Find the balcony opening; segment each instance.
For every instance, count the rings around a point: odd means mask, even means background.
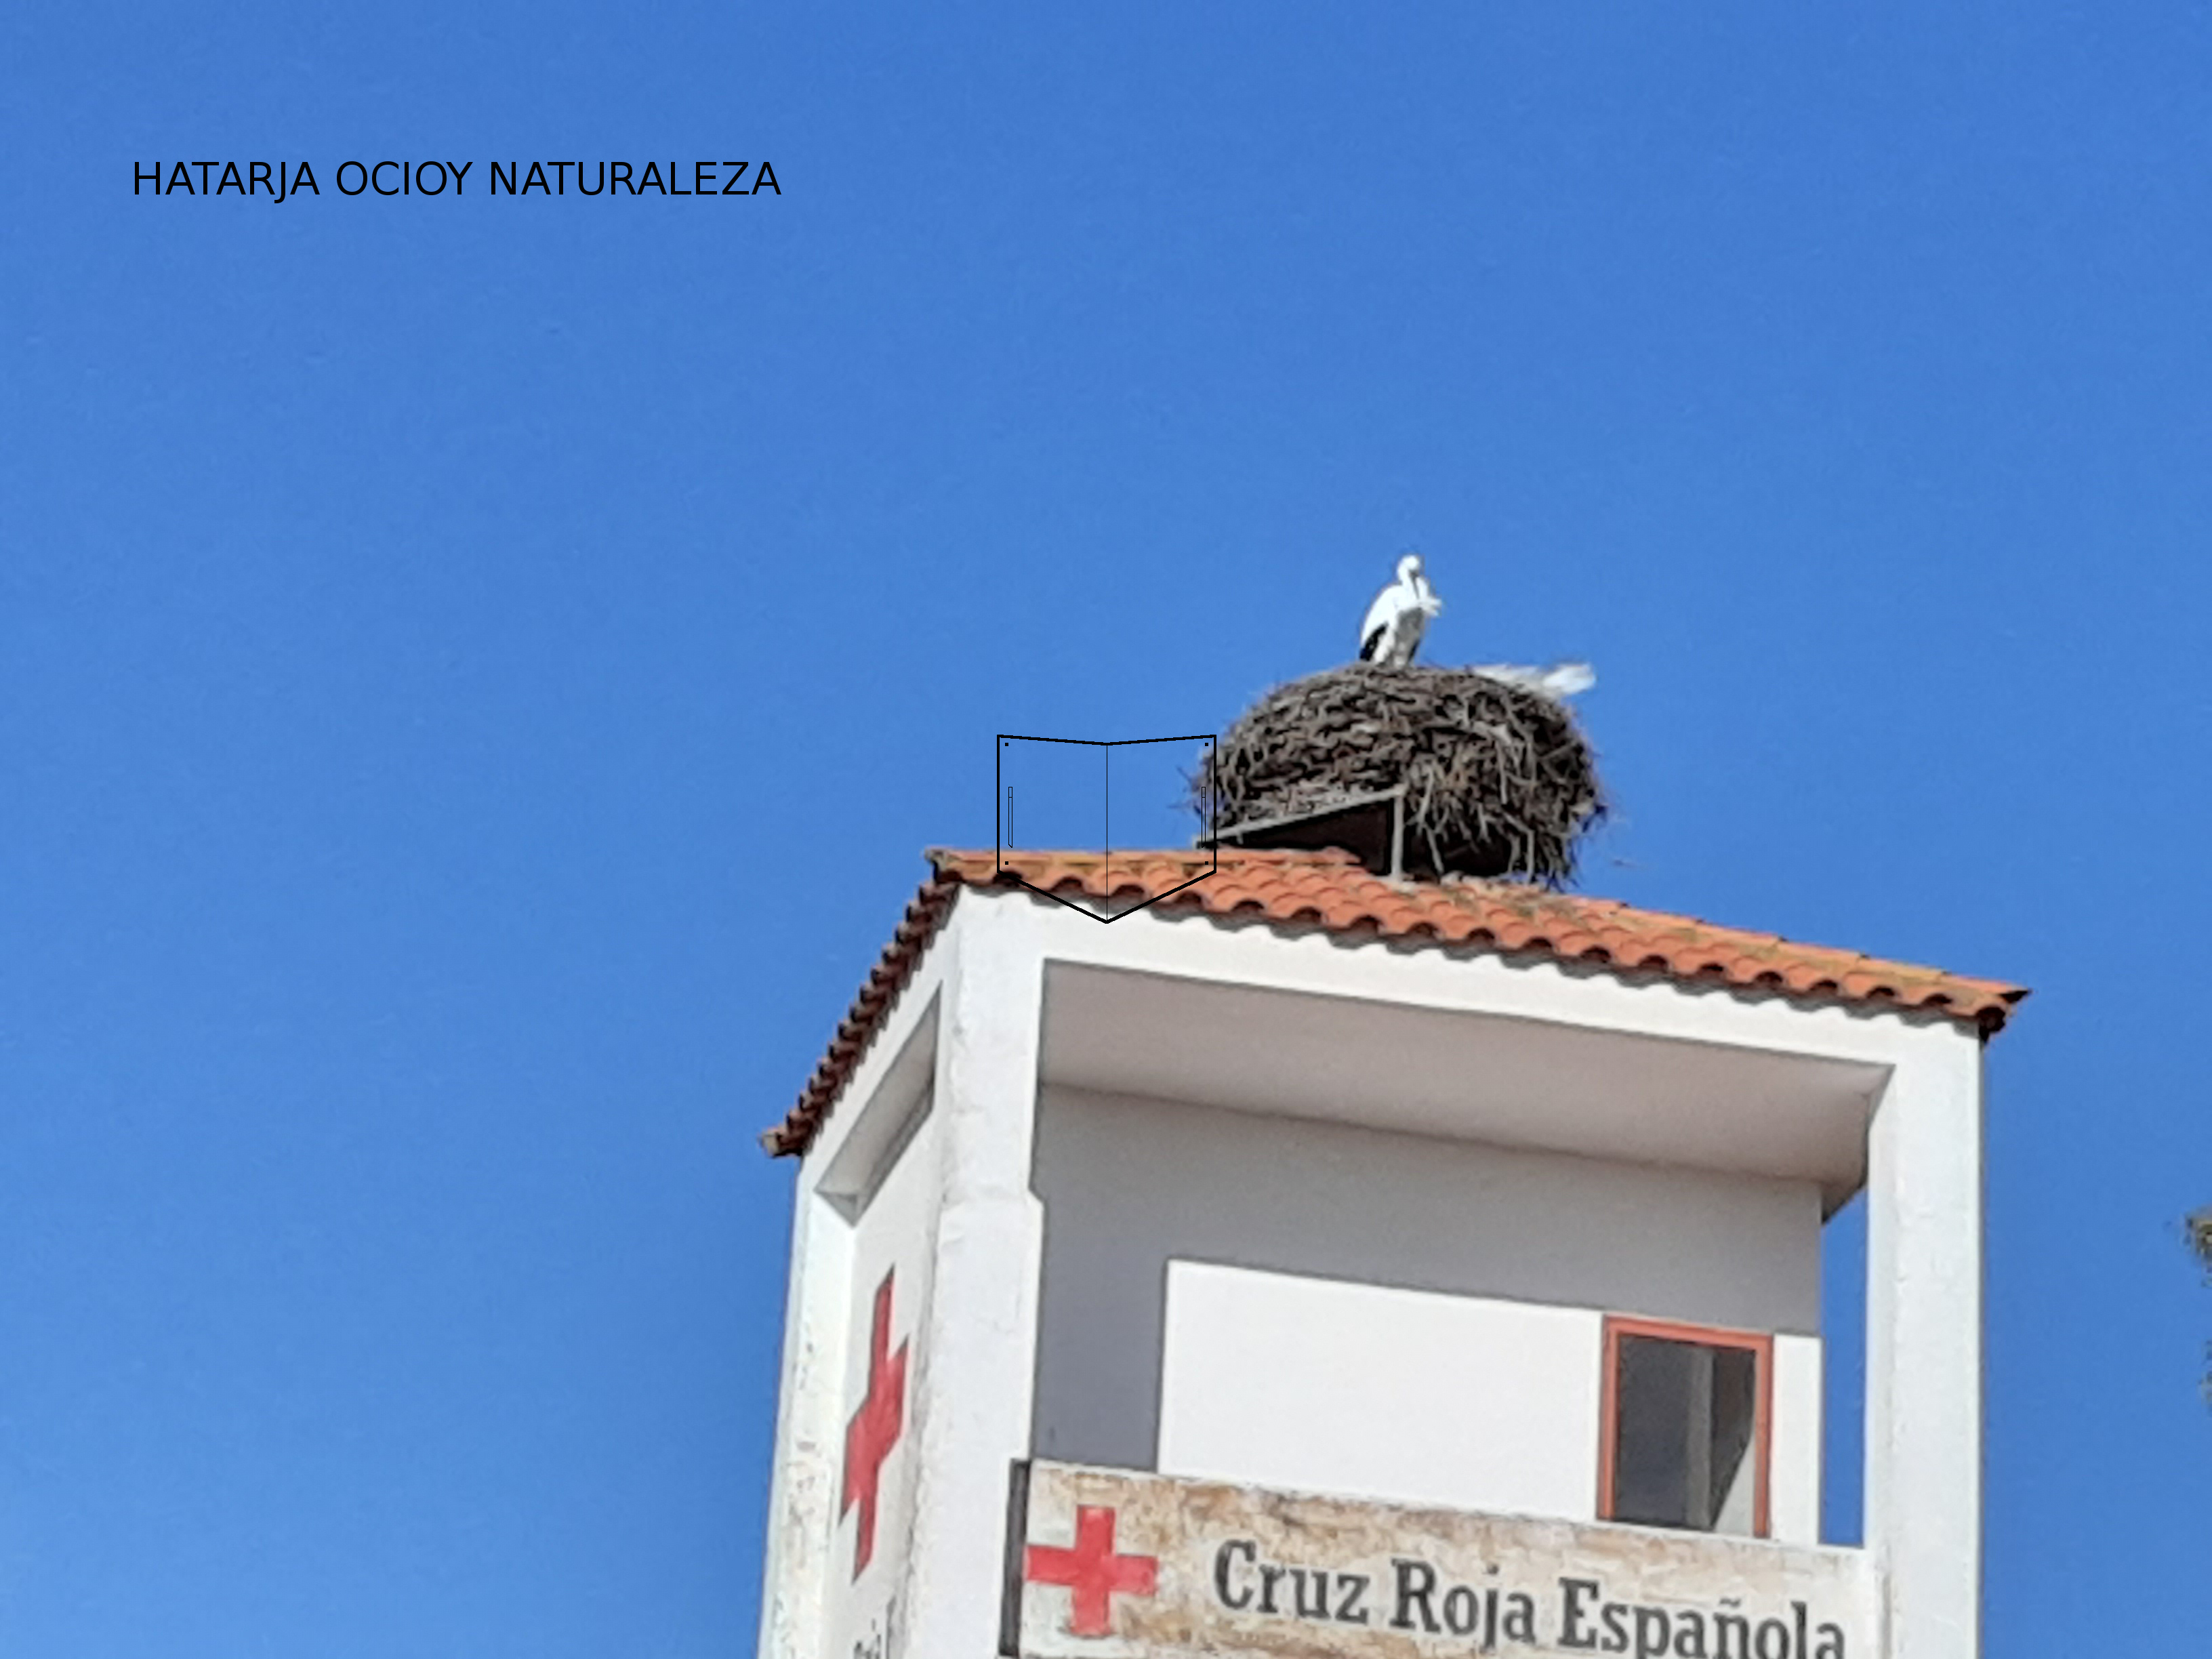
[[[1613,1521],[1744,1536],[1767,1537],[1772,1339],[1765,1335],[1608,1317],[1605,1332],[1600,1516]]]

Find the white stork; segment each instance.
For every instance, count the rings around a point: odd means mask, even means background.
[[[1395,582],[1383,589],[1370,605],[1361,628],[1360,659],[1389,666],[1403,666],[1411,664],[1429,621],[1441,611],[1442,604],[1425,578],[1419,555],[1409,553],[1398,562]]]

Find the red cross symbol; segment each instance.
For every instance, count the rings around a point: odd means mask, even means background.
[[[859,1507],[854,1576],[857,1579],[872,1558],[882,1466],[902,1433],[903,1402],[908,1344],[902,1342],[896,1355],[888,1352],[895,1268],[887,1273],[874,1295],[866,1392],[848,1425],[846,1436],[840,1518],[857,1503]]]
[[[1115,1594],[1150,1597],[1157,1591],[1157,1557],[1115,1553],[1115,1510],[1109,1507],[1079,1505],[1077,1510],[1076,1541],[1073,1548],[1030,1544],[1025,1548],[1024,1576],[1027,1581],[1069,1588],[1072,1593],[1068,1632],[1079,1636],[1102,1636],[1112,1632],[1110,1596]]]

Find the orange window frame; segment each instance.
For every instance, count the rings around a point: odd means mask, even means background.
[[[1615,1461],[1618,1436],[1618,1381],[1620,1338],[1628,1335],[1752,1352],[1755,1357],[1753,1535],[1763,1540],[1771,1537],[1770,1491],[1771,1457],[1773,1372],[1772,1334],[1608,1314],[1603,1322],[1599,1467],[1598,1516],[1601,1520],[1613,1520]]]

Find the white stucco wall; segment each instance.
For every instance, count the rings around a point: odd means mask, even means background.
[[[1889,1659],[1970,1659],[1980,1650],[1983,1199],[1983,1112],[1980,1046],[1966,1032],[1930,1026],[1905,1033],[1899,1045],[1909,1055],[1880,1102],[1869,1139],[1865,1536],[1885,1591]]]
[[[849,1627],[852,1565],[849,1520],[840,1525],[839,1504],[844,1434],[852,1396],[848,1377],[856,1321],[864,1316],[860,1268],[854,1261],[858,1224],[899,1162],[918,1176],[933,1158],[913,1158],[915,1136],[901,1133],[901,1123],[920,1129],[934,1068],[940,991],[953,962],[949,953],[926,962],[877,1044],[858,1068],[843,1110],[830,1121],[811,1152],[799,1165],[765,1554],[758,1651],[764,1659],[811,1659],[830,1651],[830,1626]],[[909,1411],[925,1408],[909,1376]],[[933,1170],[923,1185],[940,1185]]]
[[[899,1440],[880,1466],[872,1551],[866,1567],[856,1569],[859,1506],[835,1512],[828,1562],[825,1629],[831,1654],[893,1650],[907,1598],[919,1468],[911,1449],[926,1430],[933,1400],[928,1327],[939,1192],[938,1121],[931,1113],[911,1132],[858,1216],[850,1248],[839,1421],[848,1424],[869,1394],[872,1331],[877,1291],[889,1277],[891,1286],[887,1348],[892,1357],[905,1352]]]
[[[1784,1541],[1803,1543],[1820,1542],[1822,1458],[1825,1406],[1822,1343],[1818,1338],[1778,1334],[1773,1343],[1775,1430],[1771,1447],[1770,1515],[1772,1536]]]
[[[1042,1208],[1030,1190],[1042,957],[1026,907],[962,907],[945,927],[800,1167],[760,1639],[764,1659],[886,1659],[991,1651],[998,1631],[1009,1468],[1028,1452]],[[872,1300],[885,1268],[896,1265],[893,1342],[910,1340],[905,1424],[895,1454],[886,1461],[874,1559],[855,1574],[852,1512],[839,1512],[846,1427],[864,1394]],[[926,1103],[927,1115],[910,1135],[902,1127]]]
[[[1595,1514],[1601,1316],[1607,1311],[1790,1335],[1792,1361],[1778,1364],[1771,1508],[1778,1536],[1814,1542],[1818,1528],[1820,1195],[1814,1184],[1625,1164],[1048,1087],[1042,1100],[1035,1183],[1047,1210],[1035,1429],[1039,1456],[1583,1520]],[[1441,1421],[1461,1375],[1459,1388],[1459,1420]]]
[[[1371,1499],[1568,1518],[1595,1518],[1601,1316],[1595,1312],[1176,1261],[1169,1267],[1158,1468],[1162,1474]]]

